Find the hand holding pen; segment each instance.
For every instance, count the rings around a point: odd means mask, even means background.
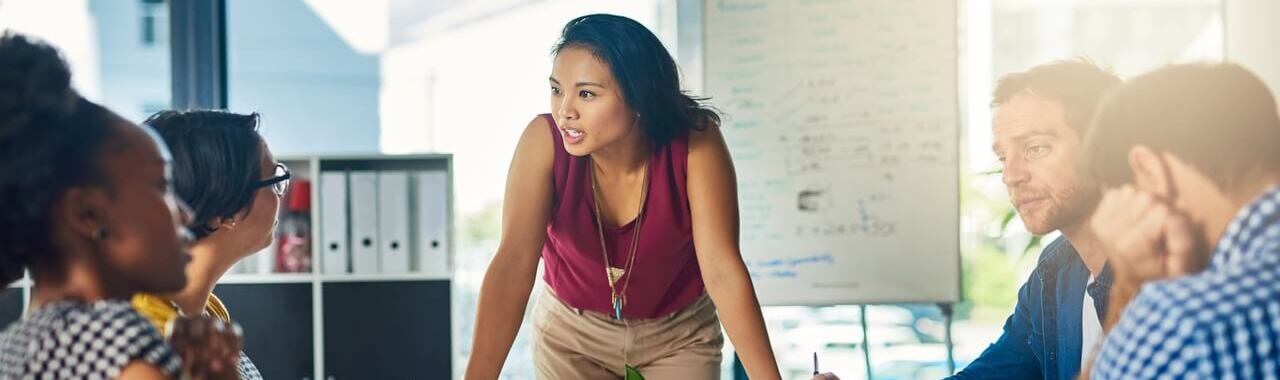
[[[813,380],[840,380],[835,374],[831,373],[819,373],[818,360],[816,351],[813,355]]]

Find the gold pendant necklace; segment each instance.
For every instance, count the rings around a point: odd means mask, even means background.
[[[594,215],[598,229],[605,269],[605,273],[611,292],[611,298],[610,302],[615,312],[615,319],[622,320],[622,309],[625,303],[625,294],[632,276],[628,276],[621,286],[620,292],[616,283],[633,268],[647,200],[650,177],[648,160],[645,161],[642,194],[639,205],[628,258],[624,268],[615,267],[610,264],[607,245],[604,239],[603,226],[600,212],[598,182],[596,178],[594,160],[591,166],[590,171],[593,194]]]
[[[611,286],[616,284],[616,281],[622,277],[625,274],[626,270],[622,268],[614,267],[608,267],[608,271],[607,275]]]

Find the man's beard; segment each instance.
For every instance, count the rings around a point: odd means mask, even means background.
[[[1087,221],[1095,209],[1101,197],[1101,191],[1091,182],[1079,184],[1058,194],[1057,198],[1064,201],[1053,210],[1046,221],[1047,233],[1052,231],[1079,225]]]

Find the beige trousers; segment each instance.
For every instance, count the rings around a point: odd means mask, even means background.
[[[537,378],[543,380],[578,379],[621,379],[624,375],[624,363],[633,366],[648,380],[678,379],[682,380],[719,379],[723,342],[723,337],[714,306],[705,294],[689,306],[671,315],[653,319],[628,319],[619,321],[601,313],[573,308],[556,297],[549,287],[544,287],[533,311],[533,355]]]

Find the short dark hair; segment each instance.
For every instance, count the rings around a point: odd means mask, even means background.
[[[720,125],[720,116],[715,110],[702,104],[705,98],[695,98],[681,91],[678,69],[672,57],[654,34],[643,25],[626,17],[604,14],[593,14],[576,18],[568,22],[563,29],[560,41],[552,48],[555,54],[568,47],[584,48],[609,67],[620,88],[624,102],[634,111],[641,115],[639,122],[648,137],[656,143],[664,144],[677,136],[685,134],[692,130],[702,130],[711,125]]]
[[[1108,91],[1121,84],[1121,79],[1113,73],[1084,58],[1077,58],[1068,60],[1060,60],[1040,65],[1023,72],[1008,74],[999,79],[993,93],[992,108],[997,107],[1005,103],[1017,94],[1025,92],[1059,103],[1064,110],[1065,122],[1082,135],[1086,132],[1098,104]]]
[[[1273,95],[1259,78],[1246,69],[1235,64],[1217,63],[1171,65],[1132,79],[1109,95],[1094,120],[1092,130],[1086,137],[1082,164],[1105,186],[1116,186],[1132,182],[1133,174],[1127,162],[1130,150],[1137,145],[1144,145],[1156,151],[1171,153],[1203,173],[1224,191],[1231,191],[1256,169],[1280,170],[1280,118]]]
[[[259,118],[258,113],[242,114],[213,110],[192,110],[182,111],[168,110],[151,115],[144,123],[155,129],[168,146],[173,158],[173,174],[175,191],[191,208],[194,214],[188,227],[199,240],[215,231],[208,225],[214,220],[231,217],[251,207],[254,199],[253,184],[260,179],[262,168],[260,164],[263,140],[258,132]]]
[[[87,186],[110,186],[98,159],[113,134],[111,126],[118,118],[104,108],[81,97],[70,87],[70,70],[54,47],[19,34],[5,33],[0,39],[0,282],[7,285],[21,277],[24,269],[34,265],[53,268],[61,258],[56,252],[52,234],[52,208],[69,189]]]

